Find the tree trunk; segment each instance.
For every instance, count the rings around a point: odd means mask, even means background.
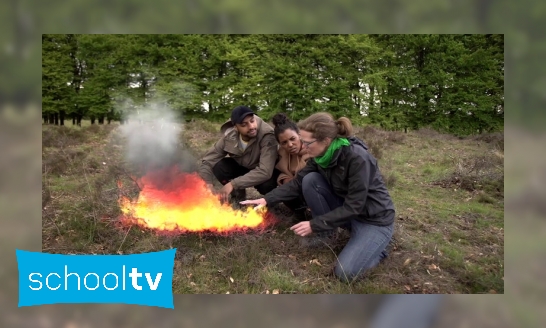
[[[104,117],[102,116],[98,118],[98,124],[101,124],[101,126],[104,122]]]
[[[62,126],[64,126],[65,113],[62,109],[59,114],[59,119],[61,127]]]
[[[80,128],[81,126],[82,115],[77,115],[77,124]]]
[[[60,114],[56,113],[54,115],[54,123],[55,125],[59,125],[59,115]]]
[[[76,125],[76,117],[75,113],[72,117],[72,124],[75,125]]]
[[[95,124],[95,117],[91,117],[91,123],[92,125]]]
[[[372,110],[374,108],[375,102],[374,94],[375,92],[375,87],[373,86],[369,86],[370,91],[370,95],[368,111]]]

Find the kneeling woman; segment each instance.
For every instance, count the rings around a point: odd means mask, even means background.
[[[349,229],[351,236],[347,244],[338,256],[338,262],[335,268],[336,275],[343,281],[351,281],[377,265],[386,255],[386,249],[393,235],[395,208],[382,178],[376,159],[368,152],[365,144],[357,138],[352,137],[352,124],[348,118],[343,117],[336,121],[329,113],[317,113],[298,123],[302,142],[312,160],[308,160],[306,166],[297,173],[296,178],[276,188],[260,199],[244,201],[240,204],[273,205],[277,203],[295,199],[302,193],[306,203],[311,209],[312,219],[295,224],[291,229],[298,235],[304,237],[313,233],[326,234],[339,227]]]

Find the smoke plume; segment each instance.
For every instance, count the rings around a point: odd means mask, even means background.
[[[157,102],[149,103],[144,106],[134,106],[129,99],[124,105],[125,123],[121,127],[121,133],[126,141],[125,154],[125,158],[128,163],[140,170],[148,171],[162,169],[170,167],[177,164],[183,172],[195,171],[195,157],[183,146],[181,133],[183,130],[182,118],[164,103]]]

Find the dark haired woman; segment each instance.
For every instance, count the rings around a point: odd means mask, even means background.
[[[276,183],[280,186],[287,183],[292,180],[301,169],[306,166],[309,155],[303,147],[300,139],[298,126],[283,113],[278,113],[271,119],[274,126],[274,134],[279,144],[278,155],[278,161],[275,168],[281,172]],[[302,195],[300,194],[297,198],[290,200],[284,201],[285,205],[295,212],[295,215],[298,220],[303,220],[305,217],[305,212],[306,206]]]

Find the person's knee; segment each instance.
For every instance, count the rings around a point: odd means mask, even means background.
[[[336,277],[343,282],[349,283],[356,279],[364,276],[367,270],[365,268],[352,265],[350,263],[346,263],[338,262],[334,270]]]
[[[228,180],[226,177],[226,167],[225,169],[226,163],[222,160],[221,160],[213,166],[212,170],[213,174],[220,183],[224,185],[227,184]]]
[[[302,182],[302,190],[304,194],[309,191],[314,192],[316,189],[316,185],[317,179],[321,177],[320,173],[316,172],[312,172],[303,177]]]

